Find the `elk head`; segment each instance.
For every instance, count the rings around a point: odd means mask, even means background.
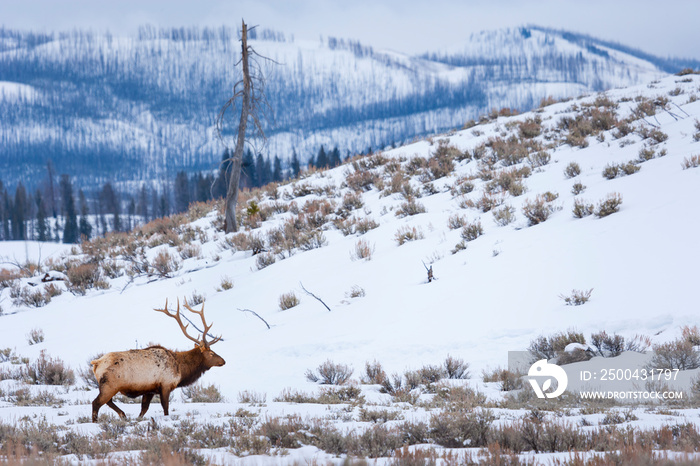
[[[177,309],[174,314],[168,311],[167,298],[164,309],[153,309],[159,312],[165,313],[168,316],[176,320],[183,333],[187,338],[195,343],[195,348],[201,352],[203,358],[204,364],[207,368],[223,366],[226,361],[210,349],[210,346],[221,340],[222,336],[214,337],[212,341],[207,341],[206,337],[213,324],[207,324],[204,315],[204,306],[198,311],[190,307],[185,299],[184,305],[185,309],[200,316],[204,330],[198,338],[192,337],[187,331],[189,324],[183,324],[180,309],[179,298],[177,302]]]

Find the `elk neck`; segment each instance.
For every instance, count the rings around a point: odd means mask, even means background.
[[[197,381],[208,368],[205,363],[203,354],[199,348],[193,348],[192,350],[179,352],[173,352],[178,362],[178,369],[180,374],[181,380],[177,386],[181,387],[190,385]]]

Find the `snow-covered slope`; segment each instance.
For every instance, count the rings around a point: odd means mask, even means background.
[[[217,167],[223,150],[212,125],[237,80],[238,40],[233,29],[189,29],[159,30],[144,27],[137,36],[123,37],[79,31],[63,34],[40,35],[9,30],[0,30],[0,82],[13,93],[0,92],[0,166],[6,186],[21,180],[31,188],[40,182],[48,159],[74,178],[74,184],[92,188],[96,182],[164,179],[181,170],[209,170]],[[560,32],[531,29],[513,29],[475,35],[465,49],[416,58],[332,38],[315,41],[299,41],[276,34],[261,34],[250,44],[261,54],[277,62],[260,61],[267,83],[267,95],[274,113],[267,129],[267,155],[288,161],[294,148],[303,160],[317,153],[321,145],[340,148],[342,155],[360,153],[458,126],[494,108],[532,109],[545,97],[572,97],[595,91],[646,82],[668,72],[629,53],[593,45],[593,39],[582,43]]]
[[[153,309],[197,294],[206,296],[205,309],[214,331],[225,338],[214,348],[228,363],[205,374],[205,383],[215,383],[230,401],[243,389],[268,394],[269,400],[287,387],[311,389],[304,373],[328,359],[353,366],[357,378],[367,362],[379,361],[389,373],[441,362],[448,354],[471,363],[472,374],[507,364],[508,352],[525,350],[536,337],[574,328],[587,336],[601,330],[629,337],[642,333],[657,343],[677,338],[681,326],[699,324],[695,290],[700,249],[697,237],[700,221],[694,210],[700,194],[700,168],[684,168],[681,164],[699,154],[700,75],[688,75],[554,104],[535,112],[493,120],[477,126],[358,159],[334,170],[315,173],[297,182],[257,193],[253,199],[264,216],[244,222],[256,226],[242,234],[263,237],[267,251],[257,255],[246,249],[232,251],[233,235],[224,236],[217,228],[217,212],[212,212],[194,222],[186,243],[200,247],[199,257],[181,260],[181,268],[165,279],[142,276],[107,279],[111,288],[78,296],[65,292],[42,308],[13,307],[9,288],[1,293],[0,344],[33,361],[42,350],[78,368],[96,353],[146,346],[150,341],[181,350],[190,347],[175,325]],[[328,207],[333,205],[319,230],[321,247],[295,248],[290,256],[268,233],[296,218],[309,218]],[[618,122],[579,141],[579,147],[565,142],[576,118],[592,121],[613,113]],[[576,200],[596,205],[614,192],[623,198],[619,211],[604,217],[571,215]],[[493,156],[497,141],[511,138],[539,146],[514,165]],[[352,200],[351,217],[372,219],[379,225],[362,235],[341,233],[337,211]],[[526,191],[516,196],[489,186],[502,172],[529,168],[531,173],[521,180]],[[476,207],[486,192],[514,210],[515,220],[501,227],[492,214]],[[553,193],[548,220],[533,226],[522,209],[546,192]],[[480,222],[484,234],[463,243],[461,230],[447,226],[456,215],[468,223]],[[640,169],[636,173],[607,180],[602,174],[606,167],[631,161]],[[561,298],[574,289],[593,291],[584,306],[567,306]],[[284,311],[279,309],[279,296],[293,290],[301,304]],[[398,245],[397,232],[413,228],[424,237]],[[43,329],[45,341],[28,346],[26,336],[33,328]],[[426,211],[405,217],[397,214],[411,200]],[[438,174],[441,152],[455,165],[445,177]],[[358,259],[355,252],[360,240],[372,251],[370,259]],[[162,249],[178,255],[176,248],[165,245],[146,251],[151,260]],[[525,122],[540,125],[539,136],[525,136]],[[260,269],[260,259],[278,252],[275,263]],[[436,280],[428,284],[423,263],[432,266]],[[581,173],[569,179],[564,170],[577,163]],[[86,416],[93,390],[80,396]],[[17,408],[0,408],[0,418],[16,416]],[[302,285],[330,306],[331,312],[302,290]],[[365,296],[350,297],[352,287],[362,287]],[[271,325],[270,329],[259,319],[242,309],[254,310]],[[586,186],[577,196],[571,192],[576,182]],[[234,282],[231,289],[221,290],[224,279]],[[136,416],[137,407],[129,405],[129,416]],[[367,177],[373,182],[355,191]],[[632,131],[625,135],[623,120]]]

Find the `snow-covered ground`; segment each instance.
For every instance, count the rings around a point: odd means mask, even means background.
[[[207,405],[184,403],[178,390],[171,399],[172,414],[202,420],[217,419],[248,404],[237,402],[242,391],[266,394],[267,404],[255,408],[268,417],[296,414],[305,417],[329,415],[327,406],[272,402],[286,388],[311,392],[319,389],[304,374],[327,360],[352,366],[356,380],[364,373],[365,363],[377,360],[389,374],[441,363],[449,355],[470,363],[471,378],[463,383],[486,394],[490,400],[503,399],[496,383],[483,383],[480,373],[508,365],[508,351],[525,351],[533,339],[572,329],[589,336],[603,330],[631,339],[640,333],[658,344],[679,338],[682,326],[698,325],[699,310],[695,294],[700,260],[699,221],[696,204],[700,196],[700,168],[682,169],[683,160],[700,153],[700,143],[695,140],[700,112],[700,75],[670,77],[647,85],[606,92],[608,98],[619,103],[617,118],[627,117],[643,97],[670,99],[666,109],[631,124],[637,131],[618,139],[614,128],[589,139],[585,149],[555,142],[555,131],[561,118],[575,115],[598,96],[551,105],[538,112],[505,118],[382,153],[383,157],[406,164],[414,157],[429,157],[443,143],[470,152],[492,137],[518,134],[518,123],[539,116],[543,130],[538,138],[552,159],[523,180],[527,192],[516,197],[504,193],[504,203],[514,208],[515,221],[505,226],[496,225],[492,212],[460,207],[466,200],[479,201],[487,184],[477,176],[482,162],[467,159],[455,163],[454,172],[431,182],[433,194],[425,193],[417,176],[410,179],[426,212],[400,218],[395,214],[405,200],[401,194],[383,195],[376,185],[361,194],[363,205],[352,214],[373,219],[380,225],[363,235],[344,235],[329,222],[324,226],[325,246],[298,252],[260,270],[251,251],[224,249],[225,235],[214,227],[215,211],[192,224],[201,231],[192,242],[201,247],[201,256],[180,261],[183,266],[168,279],[118,277],[109,280],[110,288],[80,296],[65,292],[40,309],[13,305],[9,287],[0,292],[0,345],[33,362],[43,351],[78,370],[97,353],[145,347],[152,342],[183,351],[191,347],[175,324],[152,309],[197,295],[206,297],[205,311],[213,333],[224,337],[213,349],[228,362],[204,374],[202,383],[216,385],[228,402]],[[0,401],[0,420],[11,423],[25,416],[40,416],[84,433],[101,432],[97,425],[73,422],[90,414],[96,390],[73,387],[57,393],[70,404],[59,407],[19,407],[9,401]],[[326,199],[340,205],[349,189],[344,183],[353,166],[347,165],[277,188],[277,201],[261,194],[256,200],[261,207]],[[611,193],[619,193],[623,200],[620,211],[606,217],[572,217],[575,198],[596,204]],[[530,227],[522,211],[523,204],[548,191],[557,194],[549,220]],[[635,160],[645,146],[666,154],[638,164],[639,172],[610,180],[601,175],[607,165]],[[448,219],[456,214],[481,223],[484,233],[454,254],[461,230],[448,228]],[[671,422],[700,424],[698,410],[683,409],[680,418],[648,414],[640,408],[633,426],[652,427]],[[37,245],[0,244],[0,257],[37,260]],[[592,291],[590,300],[583,306],[567,306],[561,298],[575,289]],[[279,226],[295,214],[283,211],[261,223],[261,234]],[[397,245],[396,232],[406,227],[419,229],[424,238]],[[386,403],[391,399],[376,386],[364,386],[363,393],[369,402]],[[644,130],[660,129],[669,138],[653,146],[638,134]],[[473,175],[474,191],[463,196],[449,192],[463,178]],[[285,311],[279,309],[280,295],[293,291],[301,304]],[[303,185],[314,188],[329,187],[325,192],[292,199],[292,190]],[[291,462],[303,457],[331,458],[307,446],[286,459]],[[365,240],[372,251],[370,260],[352,257],[358,240]],[[42,262],[66,247],[46,244],[41,249]],[[30,345],[26,337],[34,328],[43,330],[45,341]],[[581,167],[580,175],[568,179],[563,172],[572,161]],[[601,357],[577,366],[578,370],[604,367]],[[119,403],[131,419],[138,414],[139,405]],[[428,418],[425,410],[408,409],[404,418]],[[6,393],[16,389],[22,382],[4,380],[0,387]],[[152,405],[149,415],[164,423],[160,406]],[[437,280],[427,283],[425,265],[432,265]],[[390,183],[391,175],[381,166],[371,169]],[[498,412],[502,419],[517,419],[523,412]],[[331,311],[303,291],[302,285],[329,305]],[[365,296],[349,297],[354,286],[364,288]],[[234,462],[232,455],[219,451],[219,462]],[[571,192],[576,181],[587,187],[577,196]],[[271,325],[270,330],[261,320],[241,309],[254,310]],[[698,370],[683,374],[686,389]],[[265,457],[249,457],[243,464],[260,464]],[[363,427],[355,418],[345,423],[348,429]],[[231,289],[220,291],[224,279],[234,282]],[[101,413],[115,414],[105,406]]]

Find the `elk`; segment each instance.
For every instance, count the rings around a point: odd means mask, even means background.
[[[154,395],[158,394],[165,415],[168,415],[170,393],[176,388],[191,385],[212,367],[219,367],[225,364],[225,360],[209,348],[221,339],[221,335],[210,341],[205,340],[212,324],[207,325],[204,315],[204,307],[198,311],[190,307],[185,300],[184,306],[187,310],[200,316],[204,329],[200,338],[195,338],[187,333],[188,324],[183,324],[180,312],[180,304],[178,299],[176,314],[168,311],[167,299],[164,308],[155,310],[175,319],[185,336],[196,344],[190,351],[172,351],[158,345],[146,348],[119,352],[112,352],[90,362],[99,385],[99,393],[92,404],[92,421],[97,422],[99,408],[106,404],[122,418],[126,418],[126,414],[111,400],[119,392],[131,398],[142,397],[140,417],[144,416]]]

